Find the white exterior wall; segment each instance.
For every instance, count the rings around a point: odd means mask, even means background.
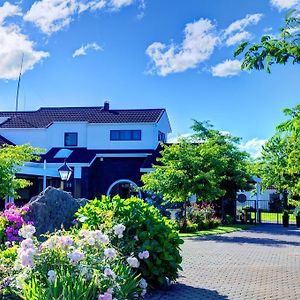
[[[87,128],[87,148],[90,149],[155,149],[158,144],[156,130],[156,124],[89,124]],[[110,141],[110,130],[141,130],[141,141]]]
[[[44,148],[42,149],[47,149],[48,146],[47,141],[48,137],[46,132],[48,131],[44,128],[40,129],[16,129],[4,128],[0,128],[0,134],[4,137],[17,145],[24,144],[28,144],[28,143],[35,147]]]
[[[65,147],[64,142],[64,137],[66,132],[77,132],[78,134],[78,143],[77,147],[87,147],[87,127],[88,123],[86,122],[56,122],[47,128],[47,148],[50,149],[53,147]]]

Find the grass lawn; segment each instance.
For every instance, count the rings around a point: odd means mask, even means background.
[[[203,230],[192,233],[180,233],[180,237],[196,237],[217,234],[222,234],[227,233],[244,230],[245,229],[247,229],[251,226],[247,225],[235,225],[223,226],[223,225],[213,229],[207,230]]]
[[[261,218],[262,222],[266,222],[270,221],[276,223],[278,219],[279,224],[280,223],[282,223],[282,215],[283,214],[279,213],[262,212],[261,214]],[[293,214],[289,214],[289,219],[290,223],[296,223],[296,219],[294,215]],[[251,218],[255,218],[255,213],[251,213]]]

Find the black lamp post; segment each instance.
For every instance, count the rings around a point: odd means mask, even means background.
[[[69,180],[71,176],[72,172],[72,170],[67,164],[65,159],[64,163],[58,170],[59,173],[62,181],[65,182]]]

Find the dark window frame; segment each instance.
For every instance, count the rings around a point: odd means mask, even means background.
[[[163,132],[162,131],[158,131],[158,141],[164,143],[166,143],[166,134]]]
[[[142,130],[110,130],[110,141],[141,141],[142,139]],[[121,132],[130,132],[130,138],[121,138]],[[138,131],[138,138],[134,138],[135,133],[137,133]],[[117,134],[117,138],[112,136],[115,134]]]
[[[65,132],[64,135],[64,146],[67,147],[77,147],[78,145],[78,132]],[[67,138],[66,140],[68,134],[72,134],[76,135],[76,140],[75,144],[68,145],[66,142]]]

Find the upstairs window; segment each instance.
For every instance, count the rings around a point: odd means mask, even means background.
[[[110,140],[113,141],[137,141],[141,140],[141,130],[111,130],[110,133]]]
[[[78,133],[76,132],[66,132],[64,138],[64,146],[78,146]]]
[[[158,141],[165,143],[166,143],[166,134],[160,131],[158,131]]]

